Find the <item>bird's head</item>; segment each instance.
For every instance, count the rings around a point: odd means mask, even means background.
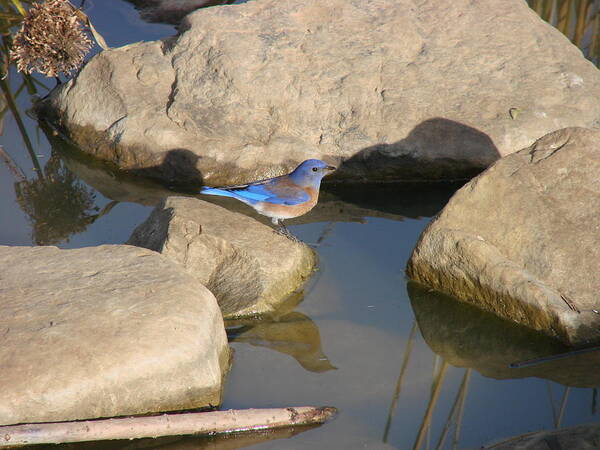
[[[316,159],[310,159],[303,162],[289,175],[296,184],[303,186],[311,186],[318,187],[323,177],[336,169],[336,167],[329,165],[323,161]]]

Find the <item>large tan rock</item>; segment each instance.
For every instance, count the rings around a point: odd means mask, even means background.
[[[292,169],[303,160],[314,156],[341,165],[334,178],[356,181],[412,179],[447,179],[473,176],[499,158],[558,128],[570,126],[598,127],[600,112],[600,73],[560,32],[541,20],[522,0],[440,1],[376,0],[353,2],[345,0],[254,0],[244,4],[205,8],[188,15],[178,36],[159,42],[138,43],[102,52],[90,60],[76,78],[55,89],[41,114],[54,116],[86,152],[130,170],[144,170],[147,174],[169,180],[203,181],[212,185],[232,184],[276,175]]]
[[[316,263],[316,255],[305,243],[296,242],[276,233],[273,228],[246,216],[198,199],[183,197],[169,197],[156,208],[146,221],[135,229],[128,243],[157,251],[183,266],[186,270],[209,288],[216,297],[225,318],[245,317],[272,312],[310,276]]]
[[[408,263],[407,272],[409,277],[504,317],[561,339],[567,343],[577,345],[600,341],[600,300],[597,294],[600,289],[600,152],[600,132],[581,128],[568,128],[549,134],[531,146],[502,159],[458,191],[439,215],[424,231]]]
[[[72,420],[146,413],[218,405],[221,399],[222,379],[228,367],[229,352],[221,314],[214,297],[206,288],[163,256],[138,247],[108,245],[64,251],[54,247],[0,247],[0,393],[0,424]]]

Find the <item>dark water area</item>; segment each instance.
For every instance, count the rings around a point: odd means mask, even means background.
[[[326,185],[318,208],[292,223],[290,230],[305,242],[318,244],[319,270],[302,291],[290,299],[277,314],[266,320],[227,323],[229,339],[234,352],[232,369],[227,379],[222,409],[330,405],[340,409],[336,419],[322,426],[241,435],[204,437],[178,437],[149,440],[63,445],[72,448],[257,448],[266,449],[445,448],[475,448],[520,434],[595,422],[599,422],[597,387],[600,383],[600,355],[589,354],[522,369],[509,369],[510,363],[566,350],[557,342],[408,281],[403,270],[421,232],[461,184],[426,184],[359,186]],[[116,173],[84,157],[58,138],[49,138],[28,113],[32,99],[23,91],[16,99],[36,156],[31,159],[11,112],[4,114],[1,144],[14,163],[14,167],[0,160],[0,245],[54,245],[65,248],[124,243],[137,225],[144,221],[159,200],[171,194],[194,195],[147,179]],[[110,46],[161,38],[175,33],[174,26],[144,23],[130,3],[116,0],[91,3],[86,10]],[[13,92],[18,89],[20,77],[12,71],[9,78]],[[50,87],[55,82],[39,76],[39,80]],[[239,211],[252,215],[247,208],[238,205]],[[46,93],[40,86],[38,96]]]

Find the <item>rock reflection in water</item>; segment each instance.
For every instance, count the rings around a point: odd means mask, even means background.
[[[423,337],[432,350],[454,366],[473,368],[485,376],[498,379],[508,379],[530,377],[535,377],[552,380],[567,386],[582,387],[594,387],[600,385],[600,373],[597,369],[600,365],[600,352],[589,353],[525,368],[513,369],[509,367],[511,363],[569,351],[565,345],[553,339],[497,317],[465,303],[414,282],[409,282],[407,287],[413,309]]]
[[[288,221],[289,226],[317,222],[365,222],[367,217],[400,220],[411,218],[430,217],[439,211],[462,183],[438,183],[367,185],[328,184],[322,186],[319,202],[315,208],[305,215]],[[150,206],[156,205],[163,199],[171,195],[183,195],[196,196],[198,191],[192,186],[170,186],[146,177],[141,173],[118,171],[83,154],[71,143],[46,131],[54,149],[59,152],[68,168],[106,197],[119,202],[132,202]],[[234,199],[204,196],[202,199],[229,209],[255,218],[264,223],[271,223],[268,219],[255,213],[253,209]]]
[[[54,445],[39,445],[21,448],[35,450],[112,450],[116,449],[127,450],[150,449],[173,450],[231,450],[249,447],[273,440],[288,439],[319,426],[311,425],[298,427],[277,429],[265,431],[223,434],[211,436],[177,436],[130,440],[121,440],[99,441]]]
[[[254,346],[268,348],[292,357],[307,371],[320,373],[336,369],[331,363],[321,348],[321,339],[318,327],[309,317],[299,311],[290,311],[303,299],[304,293],[296,293],[286,303],[275,315],[255,321],[226,321],[227,331],[230,343],[246,343]]]

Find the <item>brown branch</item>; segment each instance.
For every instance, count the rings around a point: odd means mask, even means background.
[[[149,416],[105,419],[71,422],[44,423],[0,426],[0,447],[36,444],[52,444],[101,440],[132,439],[176,435],[225,433],[261,430],[323,423],[336,414],[336,407],[291,407],[286,408],[235,410],[193,413],[167,414],[156,416]]]

